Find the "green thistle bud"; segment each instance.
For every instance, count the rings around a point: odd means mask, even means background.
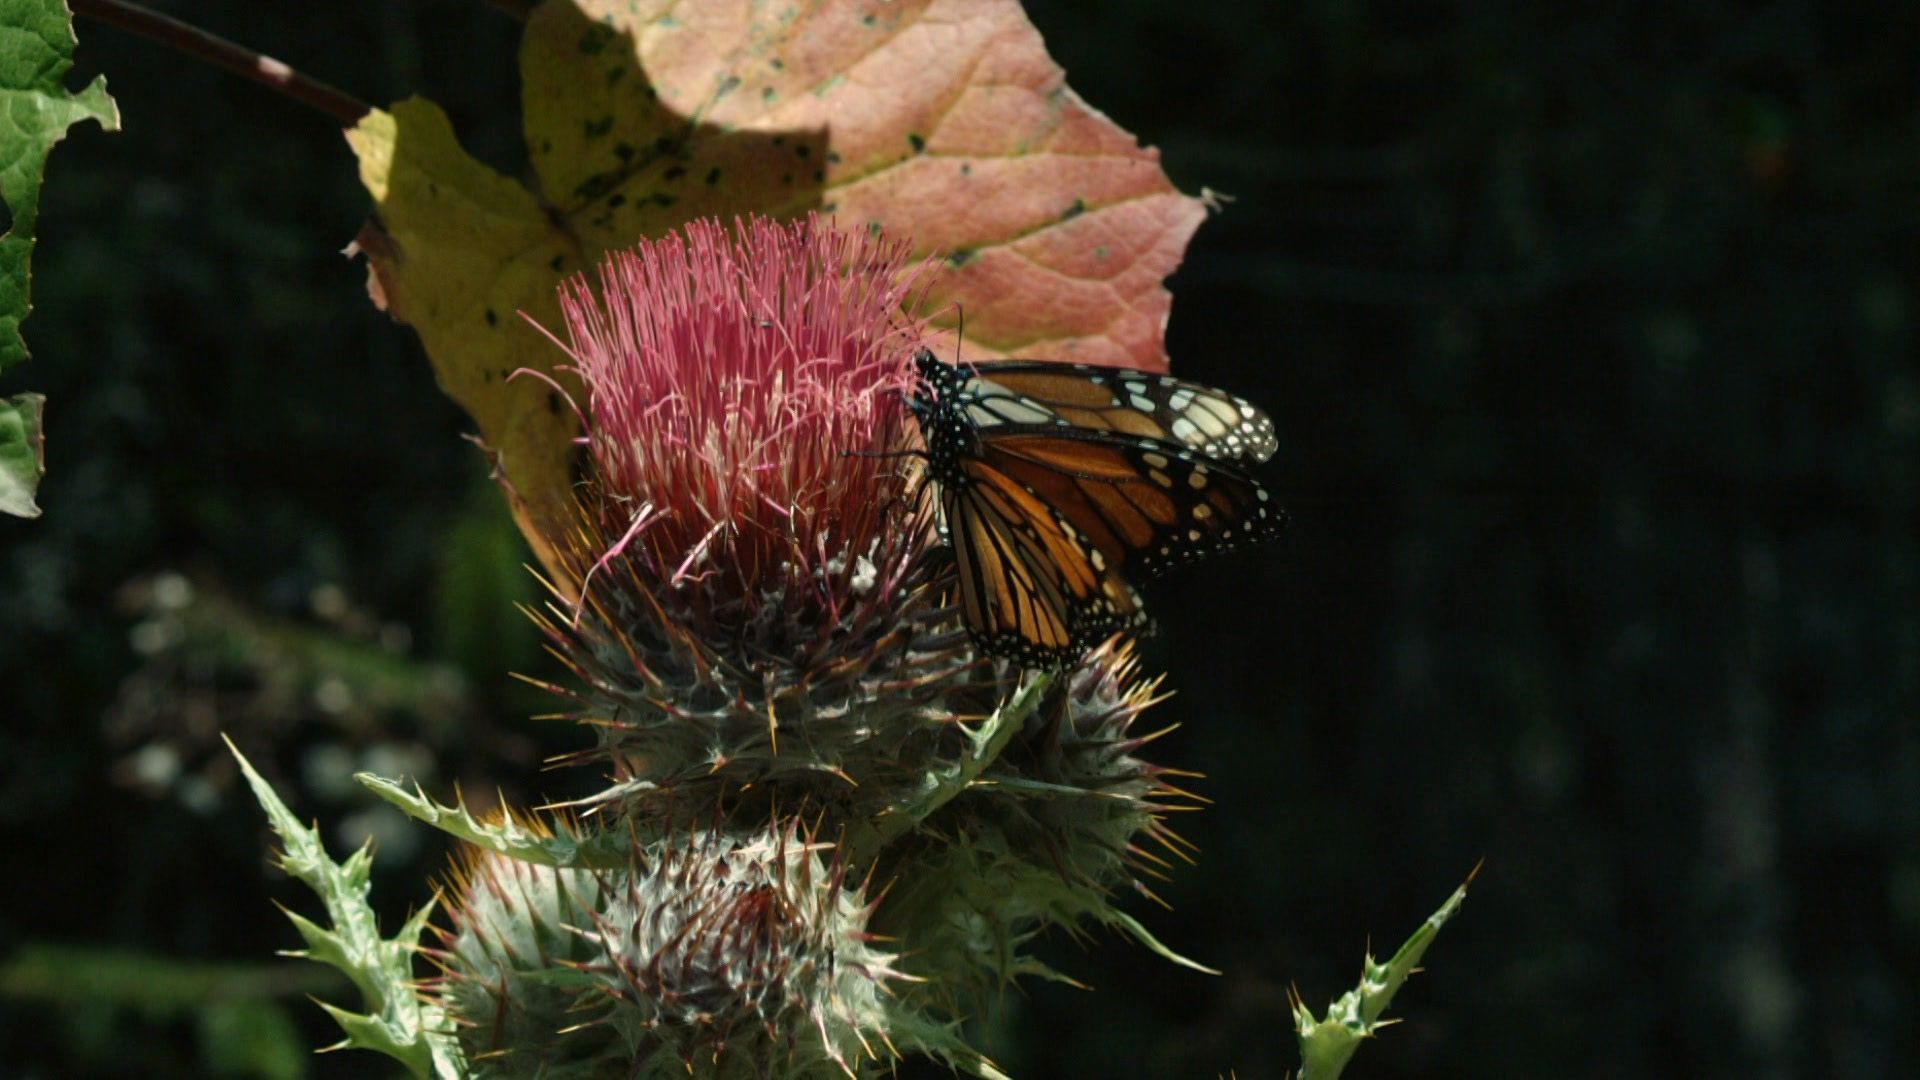
[[[900,978],[893,954],[878,949],[866,927],[872,908],[836,850],[791,821],[743,834],[718,825],[633,844],[628,868],[600,873],[534,865],[493,854],[472,854],[453,885],[454,930],[444,935],[438,994],[477,1076],[683,1076],[848,1075],[898,1056],[887,1036],[896,1010],[886,985]]]
[[[577,929],[591,924],[604,899],[603,878],[591,872],[538,865],[469,847],[459,859],[448,889],[453,930],[437,930],[443,948],[429,951],[443,972],[432,988],[455,1030],[473,1075],[566,1077],[601,1075],[606,1061],[618,1056],[615,1033],[594,1023],[610,1010],[605,995],[585,992],[581,981],[569,974],[602,959],[600,950]]]

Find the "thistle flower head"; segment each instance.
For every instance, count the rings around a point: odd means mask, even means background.
[[[902,312],[925,268],[908,265],[905,246],[869,232],[842,233],[814,219],[789,225],[754,218],[728,229],[707,221],[609,258],[595,286],[577,277],[562,289],[569,352],[585,386],[586,479],[577,531],[554,544],[579,594],[540,618],[584,685],[579,716],[602,734],[593,755],[613,761],[620,781],[607,798],[708,780],[713,793],[778,772],[811,771],[843,789],[891,774],[914,786],[936,728],[964,705],[951,692],[998,685],[978,668],[943,609],[945,588],[928,500],[917,498],[901,450],[911,421],[901,399],[922,326]],[[991,696],[965,701],[966,709],[991,708]],[[884,782],[867,792],[886,799]]]

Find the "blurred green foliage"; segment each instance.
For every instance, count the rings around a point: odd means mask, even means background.
[[[1017,1076],[1278,1076],[1297,1062],[1286,1018],[1289,983],[1316,1002],[1348,988],[1369,933],[1392,940],[1483,855],[1487,870],[1358,1068],[1367,1076],[1900,1075],[1920,1053],[1920,671],[1920,368],[1914,330],[1920,232],[1920,16],[1898,6],[1801,0],[1576,9],[1460,1],[1407,8],[1354,2],[1068,5],[1029,5],[1076,91],[1163,151],[1176,182],[1230,194],[1177,277],[1169,346],[1181,373],[1241,391],[1273,412],[1283,442],[1270,476],[1299,523],[1290,541],[1162,581],[1148,596],[1163,629],[1148,658],[1170,671],[1168,761],[1206,771],[1211,808],[1180,823],[1206,853],[1159,892],[1177,908],[1148,920],[1168,946],[1226,973],[1188,973],[1122,942],[1056,943],[1059,963],[1098,991],[1035,985],[988,1019],[994,1055]],[[260,686],[308,686],[273,728],[231,733],[339,851],[380,826],[365,795],[329,785],[345,762],[431,762],[435,785],[535,802],[576,780],[537,765],[578,736],[525,718],[553,706],[505,677],[510,668],[551,675],[509,601],[526,596],[512,533],[412,338],[365,304],[361,269],[337,255],[367,212],[339,132],[295,105],[84,23],[76,78],[110,74],[126,132],[70,140],[52,160],[37,249],[32,388],[48,393],[49,470],[39,522],[0,521],[8,753],[0,758],[0,835],[21,881],[0,900],[0,966],[33,942],[124,949],[184,962],[260,966],[305,1048],[330,1041],[325,1018],[299,998],[304,966],[267,959],[295,942],[267,898],[293,892],[266,869],[257,815],[222,774],[194,772],[194,716],[126,742],[109,720],[143,684],[150,704],[261,702]],[[518,170],[514,24],[477,0],[335,5],[321,21],[234,0],[184,0],[168,9],[379,102],[420,91],[443,103],[482,158]],[[215,1068],[204,1021],[13,998],[0,1007],[0,1057],[18,1075],[199,1074]],[[460,688],[445,707],[318,692],[284,651],[146,652],[139,589],[170,574],[223,605],[232,625],[316,637]],[[437,852],[383,849],[375,897],[390,926],[427,896]],[[137,754],[163,740],[208,797],[140,784]],[[309,1059],[314,1073],[350,1075],[365,1061]]]
[[[168,959],[133,950],[29,943],[16,950],[0,968],[0,999],[48,1005],[77,1067],[122,1075],[141,1067],[127,1055],[144,1051],[127,1036],[175,1020],[190,1021],[196,1033],[197,1065],[211,1075],[294,1079],[308,1075],[310,1056],[288,1014],[288,1005],[273,999],[291,989],[312,993],[337,992],[343,980],[329,972],[312,970],[290,979],[273,961],[245,964],[205,964]]]

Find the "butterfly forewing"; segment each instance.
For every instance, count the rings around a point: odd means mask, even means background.
[[[1208,386],[1146,372],[1041,361],[983,362],[956,369],[967,377],[956,387],[962,409],[976,427],[998,424],[1053,424],[1173,442],[1215,459],[1266,461],[1278,447],[1273,425],[1265,413],[1242,398]]]

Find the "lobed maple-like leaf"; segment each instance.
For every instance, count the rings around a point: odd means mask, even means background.
[[[45,165],[52,146],[63,138],[69,126],[85,119],[95,119],[107,130],[118,129],[118,113],[101,76],[76,95],[62,85],[76,44],[64,0],[0,0],[0,196],[11,219],[0,241],[0,372],[29,357],[19,327],[30,312],[30,263]],[[29,517],[40,514],[33,498],[43,469],[40,421],[44,399],[31,393],[0,400],[0,512]]]
[[[1015,0],[827,0],[793,8],[740,0],[549,0],[530,15],[522,47],[523,109],[536,189],[499,175],[465,155],[441,110],[417,98],[369,115],[349,135],[379,217],[358,244],[370,260],[375,300],[419,332],[444,388],[469,411],[494,453],[524,525],[564,521],[572,415],[546,384],[507,378],[520,367],[550,368],[557,353],[517,313],[556,326],[554,285],[604,254],[702,217],[825,213],[844,227],[877,227],[912,240],[917,254],[945,256],[947,270],[930,296],[947,324],[964,308],[968,350],[1165,369],[1162,338],[1171,299],[1163,286],[1205,210],[1171,186],[1156,155],[1074,95]]]

